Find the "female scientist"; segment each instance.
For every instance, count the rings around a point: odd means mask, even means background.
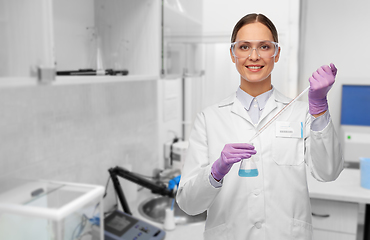
[[[271,73],[280,55],[277,30],[272,22],[263,14],[248,14],[235,25],[232,35],[230,53],[240,75],[240,85],[236,92],[217,104],[207,108],[197,115],[189,140],[189,146],[176,199],[180,208],[190,215],[199,214],[207,210],[207,217],[204,235],[205,240],[216,239],[235,240],[312,239],[311,210],[306,177],[306,169],[319,181],[334,181],[343,169],[343,162],[340,145],[329,114],[326,96],[334,82],[337,70],[334,65],[320,67],[309,79],[310,87],[308,96],[309,104],[297,101],[292,104],[282,115],[251,142],[248,142],[256,132],[287,104],[291,101],[271,85]],[[238,172],[241,159],[249,159],[252,155],[259,172],[257,177],[239,177]]]

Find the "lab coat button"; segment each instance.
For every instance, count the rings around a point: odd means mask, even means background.
[[[261,222],[256,222],[255,225],[256,228],[259,229],[262,227],[262,226]]]
[[[254,195],[257,196],[261,193],[261,190],[257,189],[253,191]]]

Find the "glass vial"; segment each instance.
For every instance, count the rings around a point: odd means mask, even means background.
[[[251,158],[246,159],[242,159],[241,161],[239,170],[238,175],[241,177],[254,177],[258,176],[258,169],[256,164],[253,159],[253,156],[249,157]]]

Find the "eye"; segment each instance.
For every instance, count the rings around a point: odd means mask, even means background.
[[[260,48],[260,49],[265,51],[271,49],[271,46],[267,44],[263,44],[265,45],[261,45]]]
[[[242,50],[249,50],[249,46],[245,44],[243,44],[239,46],[239,49]]]

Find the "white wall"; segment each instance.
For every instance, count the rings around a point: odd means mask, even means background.
[[[370,9],[370,0],[354,0],[350,1],[340,0],[304,0],[302,3],[303,22],[301,43],[302,49],[300,60],[300,65],[299,88],[302,90],[309,85],[308,79],[315,70],[322,65],[332,63],[336,64],[338,71],[336,82],[329,93],[328,99],[331,115],[336,128],[339,129],[340,118],[341,88],[342,84],[370,84],[370,79],[368,76],[370,50],[369,46],[370,32],[368,26],[370,19],[369,11]]]
[[[267,16],[273,21],[279,32],[286,32],[289,28],[290,15],[295,15],[299,1],[295,0],[283,0],[279,1],[269,0],[254,1],[250,0],[231,0],[227,1],[219,0],[203,0],[203,28],[205,36],[230,36],[233,28],[237,21],[246,14],[257,12],[255,13],[262,13]],[[229,41],[230,37],[226,40]]]

